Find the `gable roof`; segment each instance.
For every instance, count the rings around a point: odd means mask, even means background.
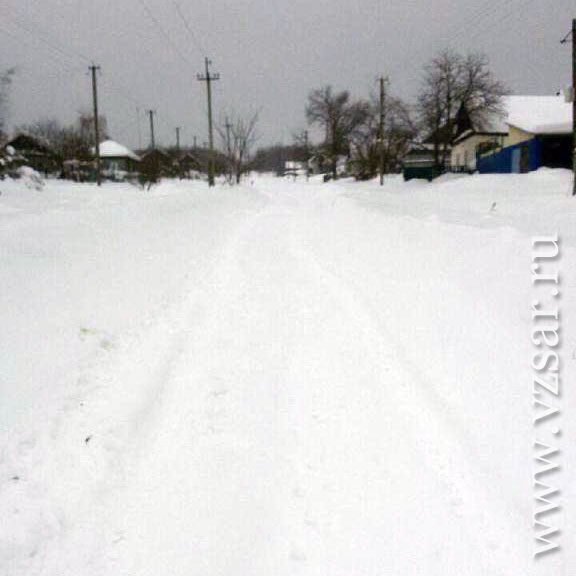
[[[141,160],[137,155],[126,147],[112,140],[107,140],[100,143],[99,148],[100,158],[116,158],[120,157],[122,158],[127,157],[137,161]]]
[[[572,133],[572,103],[566,102],[563,96],[524,96],[512,95],[503,97],[503,114],[494,114],[485,121],[482,126],[472,127],[462,132],[455,138],[455,143],[475,134],[508,134],[510,126],[535,135],[568,134]]]
[[[572,103],[566,102],[564,96],[509,96],[506,103],[507,111],[507,124],[533,134],[567,134],[572,132]]]

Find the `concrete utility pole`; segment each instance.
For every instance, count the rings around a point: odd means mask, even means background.
[[[213,140],[212,104],[211,86],[212,82],[220,79],[219,74],[211,74],[209,69],[211,62],[206,56],[205,61],[205,75],[197,74],[197,80],[206,82],[207,88],[208,123],[209,148],[208,169],[208,176],[209,186],[214,186],[214,162],[213,153],[214,149]]]
[[[180,127],[176,127],[175,129],[176,133],[176,149],[179,153],[180,149]]]
[[[150,146],[153,151],[155,148],[154,124],[154,114],[157,113],[153,110],[148,110],[150,126]]]
[[[384,182],[384,129],[385,117],[386,95],[385,85],[388,81],[388,78],[380,77],[380,90],[379,113],[379,128],[378,132],[379,154],[379,167],[380,185],[382,186]]]
[[[101,163],[99,146],[100,140],[98,110],[97,77],[97,73],[100,69],[100,67],[93,64],[89,68],[91,72],[92,80],[93,102],[94,120],[95,142],[96,175],[97,185],[101,187]]]

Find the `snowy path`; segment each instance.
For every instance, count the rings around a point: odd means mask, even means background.
[[[48,460],[67,475],[58,495],[64,509],[47,536],[51,544],[37,552],[28,573],[46,576],[157,576],[161,574],[227,576],[305,576],[487,574],[494,576],[530,573],[531,561],[525,502],[516,499],[515,481],[527,482],[515,463],[497,461],[502,437],[516,447],[529,433],[529,423],[518,425],[524,409],[509,384],[510,357],[485,335],[519,314],[518,285],[503,286],[499,274],[487,279],[490,269],[506,269],[516,278],[524,264],[517,257],[523,239],[508,228],[487,230],[371,213],[329,188],[285,185],[248,191],[254,198],[218,236],[201,265],[186,271],[185,280],[143,325],[124,335],[84,370],[85,387],[52,435]],[[518,320],[509,330],[511,342],[523,341]],[[222,200],[222,211],[233,206],[233,197]],[[497,290],[500,301],[487,304]],[[527,367],[512,365],[519,376]]]

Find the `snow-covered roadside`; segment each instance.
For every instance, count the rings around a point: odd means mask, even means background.
[[[120,186],[97,188],[51,183],[40,193],[10,185],[0,199],[1,278],[7,298],[2,301],[2,380],[2,448],[0,464],[0,511],[5,521],[0,532],[0,563],[10,575],[223,574],[426,574],[532,574],[530,423],[530,234],[555,232],[542,226],[559,225],[563,243],[563,324],[574,320],[573,207],[562,195],[568,174],[554,171],[521,177],[467,178],[431,185],[391,183],[383,190],[373,183],[320,185],[261,179],[254,188],[208,190],[188,184],[167,183],[148,193]],[[564,374],[575,373],[567,335]],[[542,574],[561,574],[556,560]],[[573,552],[566,545],[564,558],[574,564]],[[574,432],[565,422],[566,438]]]
[[[126,344],[146,333],[157,318],[164,318],[174,302],[191,297],[202,284],[205,270],[234,228],[257,209],[260,202],[256,195],[226,189],[206,195],[205,187],[169,183],[147,193],[131,186],[109,185],[102,188],[50,181],[42,191],[30,190],[21,184],[7,181],[0,185],[0,227],[2,299],[0,303],[2,358],[0,397],[2,492],[0,498],[3,529],[0,564],[10,567],[11,573],[20,573],[30,560],[66,528],[63,510],[74,510],[93,472],[82,468],[81,461],[58,462],[72,456],[69,445],[54,444],[55,438],[62,440],[61,427],[69,433],[64,441],[79,446],[92,433],[83,431],[106,413],[113,422],[117,399],[119,410],[138,410],[141,398],[134,398],[132,388],[109,391],[106,405],[76,430],[70,431],[70,421],[76,421],[86,399],[108,383],[100,381],[101,366],[115,365],[127,345],[137,348],[148,368],[155,360],[151,345],[145,350],[138,344]],[[126,367],[136,378],[126,380],[137,383],[137,366]],[[95,469],[106,463],[96,461]]]

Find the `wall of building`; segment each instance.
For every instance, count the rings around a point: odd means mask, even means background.
[[[502,140],[502,136],[475,134],[474,135],[453,146],[451,158],[451,164],[453,168],[459,168],[463,167],[470,170],[476,170],[476,163],[478,147],[482,144],[493,142],[499,144]]]
[[[535,138],[534,134],[529,133],[509,125],[509,131],[504,143],[505,147],[513,146],[525,142],[527,142]]]

